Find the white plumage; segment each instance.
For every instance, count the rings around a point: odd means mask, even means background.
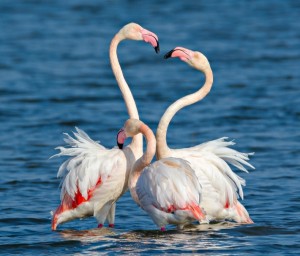
[[[132,141],[128,147],[123,150],[115,149],[106,149],[97,142],[92,140],[86,133],[81,130],[76,128],[75,139],[67,134],[65,140],[69,147],[59,147],[60,153],[56,156],[68,156],[69,158],[60,167],[58,173],[58,177],[62,177],[61,204],[55,212],[52,221],[52,229],[55,230],[58,224],[65,222],[71,219],[94,215],[98,221],[100,228],[107,218],[110,227],[114,226],[115,210],[115,202],[126,190],[128,186],[127,182],[130,169],[136,160],[142,155],[143,146],[142,136],[136,136]],[[121,28],[111,41],[109,53],[111,65],[114,74],[118,85],[122,93],[128,113],[131,118],[139,118],[137,108],[134,99],[123,75],[117,56],[117,48],[119,43],[123,40],[127,39],[147,42],[153,46],[157,53],[159,49],[158,37],[155,34],[135,23],[130,23]]]
[[[126,151],[129,149],[120,150],[116,148],[110,149],[105,148],[97,142],[92,140],[87,134],[76,127],[76,132],[74,132],[74,138],[67,134],[65,140],[69,147],[57,147],[61,152],[55,155],[56,157],[63,156],[71,157],[60,166],[58,173],[58,177],[62,178],[61,191],[61,204],[56,211],[53,218],[53,228],[55,229],[58,224],[77,218],[94,215],[101,225],[107,219],[108,212],[114,203],[126,190],[128,186],[127,183],[130,165],[127,165]]]
[[[201,204],[210,220],[222,220],[227,219],[234,220],[240,223],[253,223],[247,211],[238,201],[238,197],[243,198],[243,191],[242,186],[245,185],[245,180],[240,177],[232,171],[229,164],[234,166],[240,170],[248,172],[245,167],[255,168],[247,162],[249,154],[241,153],[229,147],[235,144],[231,141],[226,141],[226,137],[204,143],[190,148],[176,149],[170,149],[167,144],[166,137],[169,124],[176,113],[182,108],[200,101],[210,92],[213,82],[213,73],[207,59],[202,53],[181,47],[176,47],[165,55],[165,58],[177,57],[192,67],[204,73],[205,77],[205,82],[202,87],[195,92],[185,96],[179,99],[169,106],[163,115],[159,123],[156,135],[157,143],[157,156],[159,160],[166,157],[178,157],[184,159],[190,163],[198,178],[202,186],[202,199]]]
[[[136,185],[136,192],[141,208],[146,211],[158,227],[163,227],[169,224],[174,224],[180,226],[196,220],[201,221],[205,220],[205,216],[200,206],[201,198],[201,186],[194,172],[186,161],[176,158],[166,158],[155,162],[144,169],[139,178]]]
[[[226,137],[207,142],[190,148],[176,149],[172,149],[171,153],[173,157],[180,157],[188,161],[195,172],[203,188],[202,193],[202,200],[201,204],[210,220],[222,220],[227,219],[234,220],[238,222],[246,222],[250,219],[246,210],[242,212],[243,216],[241,216],[236,208],[239,204],[237,200],[239,196],[243,200],[243,187],[246,181],[233,172],[229,165],[230,164],[242,171],[248,172],[244,166],[254,168],[251,164],[247,162],[249,154],[239,152],[228,147],[235,144],[233,141],[226,141]]]
[[[164,231],[167,224],[174,224],[180,227],[195,220],[201,221],[206,220],[205,214],[201,208],[201,186],[194,171],[190,166],[187,161],[177,158],[170,157],[162,159],[150,164],[155,154],[156,144],[155,136],[149,127],[139,120],[135,119],[128,119],[119,133],[117,139],[122,142],[128,137],[134,136],[140,133],[144,135],[147,141],[147,147],[142,157],[136,161],[130,173],[129,180],[129,187],[132,197],[141,208],[146,211],[156,225]]]

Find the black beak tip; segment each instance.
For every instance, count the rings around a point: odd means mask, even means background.
[[[170,58],[172,54],[174,51],[174,49],[168,52],[164,55],[164,59],[166,59]]]
[[[159,42],[157,40],[157,45],[158,46],[154,47],[156,53],[159,53],[160,51]]]
[[[119,149],[123,149],[123,145],[125,144],[118,143],[117,144],[119,148]]]

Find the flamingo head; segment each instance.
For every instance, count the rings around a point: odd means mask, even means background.
[[[140,128],[142,124],[144,123],[137,119],[128,119],[125,124],[123,128],[120,129],[117,135],[117,142],[119,149],[122,149],[126,138],[135,136],[136,135],[140,132]]]
[[[159,47],[159,43],[157,35],[150,31],[145,29],[139,25],[135,23],[130,23],[126,25],[120,30],[120,33],[122,33],[124,37],[125,38],[133,40],[142,40],[146,42],[151,44],[154,48],[157,54],[158,53],[159,53],[160,48]]]
[[[210,68],[210,65],[207,59],[201,52],[195,51],[190,50],[182,47],[177,47],[165,54],[164,58],[167,59],[173,57],[177,57],[181,60],[185,62],[196,69],[201,70],[206,70],[208,68]]]

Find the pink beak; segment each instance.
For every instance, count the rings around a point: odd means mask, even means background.
[[[159,47],[159,43],[157,35],[152,32],[145,29],[142,29],[141,33],[142,33],[143,40],[146,42],[151,44],[154,48],[157,54],[158,52],[159,54],[160,49]]]
[[[193,55],[192,56],[192,51],[182,47],[177,47],[175,48],[164,55],[165,60],[166,59],[172,57],[177,57],[181,59],[183,61],[187,61],[191,59]]]

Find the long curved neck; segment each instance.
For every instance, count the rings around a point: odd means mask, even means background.
[[[117,82],[120,89],[130,118],[131,118],[139,119],[139,115],[138,112],[133,96],[127,83],[125,79],[117,57],[117,49],[118,45],[122,40],[127,39],[122,35],[121,31],[114,36],[114,37],[111,42],[110,47],[110,51],[109,51],[111,66]],[[143,146],[143,141],[142,134],[137,134],[139,135],[134,136],[133,141],[132,139],[131,145],[134,149],[134,150],[137,154],[138,158],[141,154],[142,156]]]
[[[136,184],[140,176],[140,175],[144,168],[150,164],[155,154],[156,148],[156,141],[155,136],[150,128],[144,124],[142,124],[139,129],[140,132],[145,136],[147,143],[146,150],[142,156],[135,163],[133,167],[129,176],[129,178],[128,185],[132,196],[135,201],[139,204],[139,200],[136,193]]]
[[[213,74],[211,68],[208,68],[202,71],[205,75],[205,82],[203,86],[196,92],[188,95],[178,100],[168,107],[164,114],[160,120],[157,130],[156,134],[157,146],[157,158],[159,159],[171,156],[171,151],[167,144],[166,137],[168,127],[170,122],[176,113],[181,109],[187,106],[195,103],[203,99],[209,92],[212,86],[213,82]]]

